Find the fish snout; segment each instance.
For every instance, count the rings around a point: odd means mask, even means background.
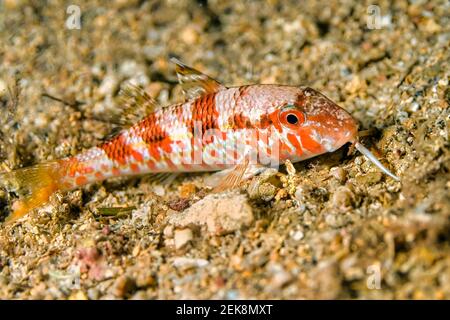
[[[340,108],[339,113],[330,126],[328,126],[326,130],[328,135],[332,139],[333,143],[331,148],[326,148],[329,153],[338,149],[344,145],[349,142],[354,142],[357,140],[358,132],[358,125],[351,115],[344,110]]]
[[[339,131],[337,142],[338,148],[344,145],[349,142],[353,142],[352,143],[356,141],[358,136],[358,125],[356,121],[350,116],[345,120],[343,125]]]

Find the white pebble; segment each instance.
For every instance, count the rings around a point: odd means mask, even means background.
[[[204,267],[208,265],[209,263],[210,262],[204,259],[198,259],[183,257],[178,257],[174,259],[172,263],[174,267],[184,268],[193,267]]]
[[[292,236],[293,240],[298,241],[304,238],[304,233],[302,231],[298,230],[298,231],[293,232],[291,236]]]
[[[183,247],[192,240],[193,236],[192,232],[188,227],[187,229],[177,230],[174,233],[174,241],[175,247],[176,249],[180,249]]]

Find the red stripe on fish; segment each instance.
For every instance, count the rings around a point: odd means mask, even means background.
[[[201,123],[202,133],[203,134],[210,129],[218,129],[218,117],[219,115],[215,105],[215,99],[216,95],[215,93],[209,94],[199,98],[195,100],[192,106],[192,125],[195,125],[195,123]]]
[[[123,132],[111,140],[106,142],[98,147],[103,150],[106,154],[108,158],[122,165],[126,165],[129,157],[133,154],[134,150],[130,146],[126,138],[127,133]]]

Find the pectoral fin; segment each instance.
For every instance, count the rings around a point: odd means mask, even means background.
[[[222,192],[226,190],[233,189],[240,186],[244,181],[258,174],[267,168],[261,165],[253,164],[249,164],[249,159],[245,159],[243,163],[237,165],[231,168],[227,169],[217,172],[210,176],[204,181],[206,185],[213,188],[212,192],[217,193]]]

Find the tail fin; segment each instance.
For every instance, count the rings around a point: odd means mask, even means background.
[[[60,189],[59,184],[61,173],[61,167],[59,162],[54,161],[35,165],[33,166],[19,169],[9,172],[0,173],[0,185],[5,185],[8,189],[16,191],[17,189],[21,193],[24,191],[26,195],[21,199],[15,202],[12,206],[13,212],[5,221],[8,224],[22,217],[32,210],[46,203],[52,194],[56,191]]]

